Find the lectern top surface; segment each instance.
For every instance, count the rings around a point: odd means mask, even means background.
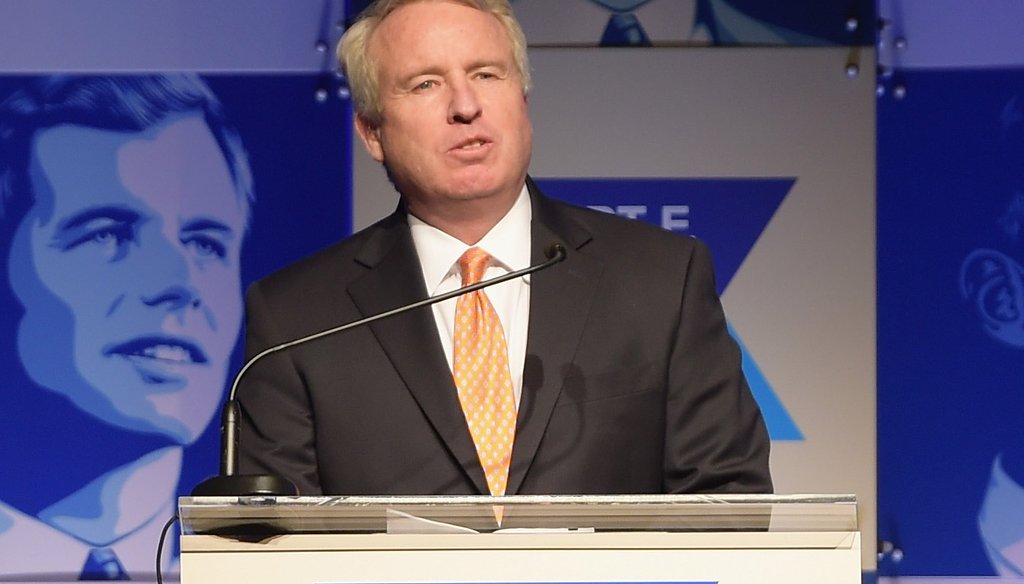
[[[845,532],[858,530],[856,497],[852,495],[683,495],[527,496],[310,497],[184,497],[178,501],[183,534],[205,533],[259,538],[288,533],[444,533],[505,531],[514,529],[581,530],[604,532],[650,531],[655,532],[764,531],[779,532],[827,531]],[[496,514],[503,517],[499,525]]]

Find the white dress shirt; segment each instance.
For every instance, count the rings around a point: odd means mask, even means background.
[[[530,266],[530,225],[532,217],[529,194],[524,184],[519,197],[506,215],[474,246],[470,246],[410,214],[409,222],[414,243],[420,262],[427,291],[431,296],[454,290],[462,286],[458,260],[469,247],[480,247],[494,258],[484,275],[484,280]],[[529,313],[529,276],[486,288],[485,292],[494,307],[502,324],[509,353],[508,360],[517,409],[519,404],[522,388],[522,374],[525,360]],[[449,367],[452,367],[455,311],[457,298],[433,305],[433,312],[439,335]]]

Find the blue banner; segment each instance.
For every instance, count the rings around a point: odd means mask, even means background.
[[[913,89],[903,100],[886,99],[879,102],[879,151],[878,206],[878,398],[879,534],[894,547],[878,566],[882,575],[1024,575],[1024,438],[1019,425],[1024,416],[1024,230],[1024,72],[1017,70],[906,72],[906,81]]]
[[[119,76],[0,76],[0,291],[0,357],[3,374],[0,455],[5,470],[0,485],[0,580],[7,576],[76,578],[109,572],[150,580],[159,530],[175,511],[175,498],[218,469],[217,419],[225,386],[239,366],[244,289],[250,282],[345,235],[351,227],[347,103],[314,98],[320,78],[311,75],[207,76],[163,74]]]

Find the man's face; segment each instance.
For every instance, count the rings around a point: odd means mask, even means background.
[[[508,210],[523,186],[531,151],[532,135],[522,83],[515,66],[511,44],[498,19],[484,12],[451,2],[418,2],[400,7],[383,20],[370,40],[370,55],[376,64],[382,105],[382,123],[372,128],[361,117],[356,125],[372,156],[386,165],[390,175],[414,214],[429,222],[437,215],[456,215],[466,209],[486,207]]]
[[[19,354],[31,378],[42,386],[68,397],[77,407],[116,426],[134,431],[164,434],[177,443],[188,444],[202,432],[217,409],[242,316],[239,266],[245,211],[233,185],[223,154],[201,116],[177,117],[140,133],[125,133],[68,125],[42,130],[34,139],[30,172],[36,202],[19,227],[12,244],[9,261],[9,280],[25,311],[18,333]]]

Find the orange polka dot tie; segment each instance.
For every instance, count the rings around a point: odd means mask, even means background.
[[[515,429],[516,410],[508,361],[508,353],[502,325],[493,306],[484,292],[479,290],[459,297],[456,306],[453,351],[453,373],[460,401],[483,468],[491,495],[498,496],[505,494]],[[479,282],[492,258],[484,251],[475,247],[466,251],[459,261],[463,286]]]

